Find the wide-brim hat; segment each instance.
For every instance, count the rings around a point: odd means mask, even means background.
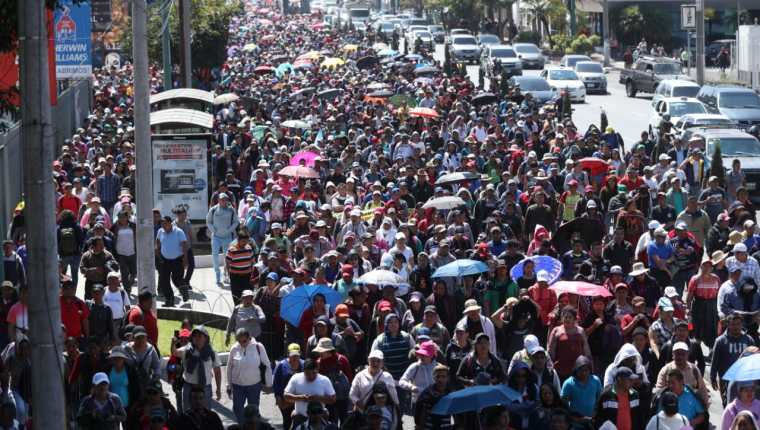
[[[313,350],[313,351],[318,353],[334,351],[336,349],[335,348],[331,339],[329,338],[320,338],[317,345]]]
[[[639,262],[634,264],[632,270],[629,274],[629,275],[633,277],[641,275],[646,273],[650,270],[649,269],[645,267],[643,263]]]

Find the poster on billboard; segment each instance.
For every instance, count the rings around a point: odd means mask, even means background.
[[[207,139],[202,137],[195,137],[182,138],[169,136],[152,139],[153,157],[153,183],[154,207],[159,208],[162,214],[170,214],[171,210],[181,205],[185,206],[191,220],[204,220],[208,209]]]
[[[91,5],[89,1],[74,2],[73,0],[60,0],[60,6],[55,11],[54,25],[55,31],[56,73],[58,79],[90,79],[92,74]]]

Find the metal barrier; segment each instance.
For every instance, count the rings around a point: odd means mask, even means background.
[[[20,123],[15,123],[7,133],[0,134],[0,237],[5,238],[12,217],[13,209],[22,198],[23,192],[23,160],[21,128]],[[73,132],[82,125],[89,114],[92,103],[92,89],[90,80],[75,81],[58,96],[57,105],[52,107],[52,115],[56,146],[60,147],[65,139],[70,138]]]

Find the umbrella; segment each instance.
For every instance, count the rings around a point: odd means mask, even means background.
[[[398,55],[398,52],[394,50],[390,49],[384,49],[377,52],[378,57],[379,56],[390,57]]]
[[[388,47],[390,46],[385,43],[379,42],[372,44],[372,49],[376,51],[380,51],[386,49],[390,48]]]
[[[431,66],[423,66],[415,69],[414,72],[415,75],[432,74],[438,72],[438,68]]]
[[[480,179],[480,174],[472,172],[454,172],[452,173],[444,174],[436,180],[435,184],[438,185],[451,184]]]
[[[255,125],[251,131],[252,135],[252,137],[258,141],[259,141],[263,138],[266,133],[272,131],[272,130],[269,126],[261,125]]]
[[[378,82],[374,82],[376,83],[369,84],[366,88],[373,91],[376,90],[385,89],[391,87],[387,84]]]
[[[432,108],[416,107],[409,111],[409,115],[415,117],[419,117],[435,119],[439,118],[439,114]]]
[[[267,65],[263,65],[255,68],[254,71],[255,73],[260,74],[271,73],[275,71],[275,68],[271,66]]]
[[[239,100],[240,97],[236,94],[232,93],[227,93],[216,96],[213,101],[214,105],[220,105],[229,103],[235,101]]]
[[[296,327],[300,324],[302,315],[312,304],[313,296],[320,294],[324,296],[328,305],[333,309],[342,302],[342,297],[338,292],[324,285],[308,285],[296,288],[281,299],[280,316],[284,319]]]
[[[374,56],[366,56],[368,57],[363,57],[358,60],[356,64],[358,69],[365,69],[370,68],[378,64],[378,58]]]
[[[315,30],[323,29],[325,27],[325,23],[324,22],[321,22],[313,24],[310,27]]]
[[[341,66],[345,64],[345,61],[340,58],[334,57],[329,57],[331,58],[327,58],[321,63],[321,67],[336,67]]]
[[[307,87],[299,90],[291,94],[291,98],[292,97],[304,96],[312,94],[316,91],[316,88],[312,87]]]
[[[374,104],[385,104],[387,99],[382,97],[373,97],[366,95],[365,95],[363,99],[366,102]]]
[[[275,35],[271,34],[261,37],[260,41],[261,40],[263,42],[271,41],[275,39]]]
[[[387,98],[388,98],[394,95],[394,92],[390,90],[385,89],[383,90],[378,90],[368,94],[368,96],[372,97]]]
[[[408,54],[404,56],[405,59],[413,61],[418,61],[424,59],[422,58],[425,58],[418,54]]]
[[[279,63],[288,62],[290,58],[290,56],[286,55],[278,55],[271,58],[271,61],[275,63]]]
[[[552,243],[559,253],[563,253],[571,248],[571,241],[574,236],[579,236],[584,242],[587,248],[593,243],[602,240],[604,232],[602,224],[598,221],[593,219],[578,217],[560,226],[552,239]]]
[[[740,358],[729,367],[725,374],[723,374],[722,379],[730,381],[752,381],[760,379],[760,354],[755,353],[748,356]]]
[[[341,90],[336,88],[337,89],[330,89],[319,92],[317,95],[320,99],[331,99],[337,97],[341,92]]]
[[[389,286],[396,287],[396,296],[404,296],[408,291],[409,284],[403,280],[401,276],[394,272],[382,269],[376,269],[364,274],[356,280],[357,283],[367,285],[376,285],[380,287]]]
[[[310,126],[306,121],[298,120],[288,120],[281,123],[282,127],[300,129],[306,129],[310,128]]]
[[[291,166],[298,166],[302,165],[303,160],[305,166],[310,167],[314,167],[315,162],[315,158],[319,156],[319,154],[311,151],[302,151],[297,153],[291,158],[290,163]]]
[[[605,297],[612,297],[613,295],[606,287],[581,281],[558,281],[551,286],[550,289],[555,291],[558,296],[563,293],[568,293],[581,296],[592,297],[600,296]]]
[[[320,52],[314,51],[310,51],[301,55],[296,58],[296,61],[301,60],[315,60],[319,59],[321,56]]]
[[[302,60],[298,60],[294,61],[293,66],[294,69],[309,69],[314,67],[314,65],[310,60],[306,59],[300,59]]]
[[[523,267],[526,261],[531,260],[534,262],[534,274],[541,270],[545,270],[549,275],[549,284],[553,283],[559,279],[562,272],[562,263],[558,260],[549,256],[533,256],[522,260],[515,265],[510,271],[510,276],[512,280],[517,280],[523,273]]]
[[[252,43],[249,43],[245,45],[242,50],[245,52],[250,52],[254,51],[259,48],[258,47],[257,45]]]
[[[283,76],[287,73],[292,73],[293,69],[294,70],[293,66],[289,63],[282,63],[276,68],[275,72],[278,77],[282,77]]]
[[[359,46],[355,44],[347,44],[342,47],[342,49],[343,51],[348,52],[353,52],[358,50]]]
[[[309,167],[299,166],[295,166],[291,165],[283,168],[276,173],[281,176],[298,178],[315,179],[319,179],[319,173],[313,169]]]
[[[431,85],[435,82],[434,81],[432,78],[428,77],[418,77],[412,82],[417,83],[418,83],[422,85]]]
[[[497,96],[492,93],[483,93],[476,96],[472,98],[472,103],[477,106],[493,103],[498,100]]]
[[[433,278],[448,277],[460,277],[487,272],[489,269],[487,265],[481,261],[468,259],[459,259],[438,268],[432,275]]]
[[[458,414],[471,411],[478,411],[490,406],[510,404],[521,399],[521,395],[516,391],[503,384],[496,385],[476,385],[452,392],[439,400],[434,406],[431,412],[437,415],[449,415]]]
[[[389,102],[396,107],[400,107],[404,105],[411,107],[416,107],[416,100],[412,97],[407,95],[399,94],[389,98]]]
[[[441,210],[454,209],[465,205],[465,201],[460,198],[455,196],[446,196],[429,200],[423,205],[423,209],[431,208],[435,208]]]
[[[267,19],[258,19],[258,21],[259,25],[266,26],[272,26],[273,24],[273,22],[271,20]]]
[[[609,165],[606,161],[599,158],[593,157],[587,157],[579,160],[578,162],[584,170],[589,170],[592,176],[600,176],[606,174],[609,170]]]

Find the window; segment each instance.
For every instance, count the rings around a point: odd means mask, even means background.
[[[760,109],[760,97],[752,92],[725,92],[721,94],[719,102],[719,107],[737,109],[743,108],[750,109]]]

